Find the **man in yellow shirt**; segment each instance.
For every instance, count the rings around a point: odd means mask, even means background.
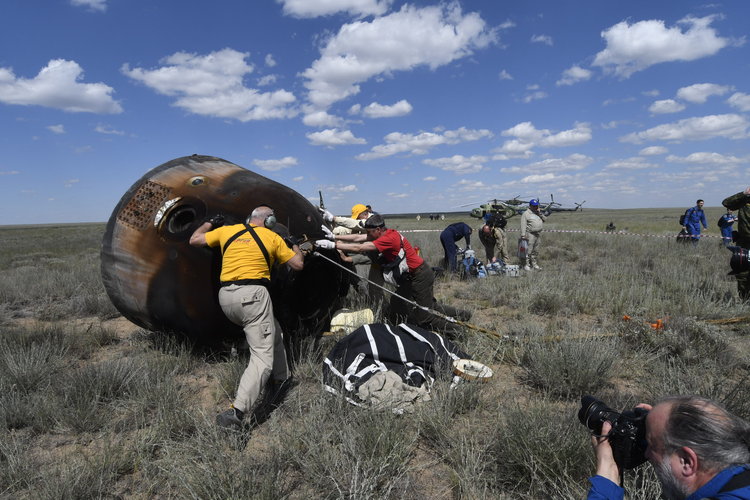
[[[243,326],[251,356],[249,363],[242,376],[232,408],[216,416],[218,426],[229,428],[241,428],[245,412],[250,410],[271,377],[276,386],[280,385],[289,375],[281,328],[273,313],[273,307],[267,287],[270,283],[271,269],[275,264],[285,264],[294,270],[303,270],[304,259],[296,244],[290,249],[279,235],[271,230],[276,221],[273,210],[266,206],[259,206],[253,210],[246,223],[224,226],[215,218],[196,229],[190,239],[190,244],[199,247],[203,246],[220,247],[222,254],[221,287],[219,293],[219,303],[224,313],[231,322]]]

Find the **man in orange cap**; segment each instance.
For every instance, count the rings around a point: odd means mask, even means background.
[[[364,221],[372,214],[365,204],[357,204],[352,207],[352,213],[351,218],[345,217],[335,216],[327,210],[321,209],[322,214],[325,221],[334,225],[333,234],[345,234],[360,233],[364,234]]]

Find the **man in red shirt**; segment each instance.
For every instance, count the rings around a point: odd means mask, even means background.
[[[399,277],[394,277],[397,296],[392,296],[390,303],[391,314],[396,322],[406,322],[429,329],[451,332],[457,331],[455,324],[410,304],[399,297],[415,302],[421,306],[429,308],[463,321],[470,319],[471,313],[440,304],[435,299],[433,293],[434,274],[423,258],[418,255],[406,238],[394,229],[387,229],[382,215],[372,214],[363,225],[367,234],[335,235],[335,241],[320,240],[316,242],[320,247],[335,248],[346,252],[378,254],[375,261],[386,271],[392,268],[397,276],[396,268],[404,270]],[[404,266],[402,260],[406,262]]]

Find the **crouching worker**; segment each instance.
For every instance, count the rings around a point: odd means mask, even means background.
[[[215,218],[197,228],[190,239],[190,244],[199,247],[203,246],[218,247],[222,250],[221,287],[219,293],[219,303],[224,313],[230,321],[243,327],[250,352],[250,360],[241,378],[236,397],[230,409],[216,416],[216,422],[220,427],[241,429],[245,413],[252,408],[265,385],[271,380],[271,391],[277,390],[289,375],[281,328],[274,315],[268,288],[271,276],[271,268],[276,264],[285,264],[294,270],[303,270],[304,259],[296,244],[290,249],[279,235],[271,230],[276,222],[273,210],[265,205],[254,209],[244,224],[222,226],[222,221]]]
[[[321,248],[335,248],[341,251],[359,253],[373,252],[378,256],[374,265],[380,265],[385,281],[395,285],[396,290],[390,301],[391,314],[395,322],[407,322],[427,329],[451,333],[457,331],[457,325],[441,317],[434,315],[399,298],[402,297],[421,306],[435,310],[447,316],[464,321],[470,319],[471,313],[437,303],[433,294],[434,272],[416,252],[408,241],[396,230],[386,228],[385,221],[381,215],[376,213],[370,216],[365,222],[364,227],[367,234],[335,235],[333,240],[318,240],[315,245]]]
[[[652,465],[662,487],[662,497],[669,500],[728,499],[750,499],[750,423],[732,414],[715,402],[696,396],[678,396],[664,399],[653,407],[644,404],[637,406],[648,412],[645,421],[645,436],[647,444],[644,456]],[[601,428],[601,436],[595,435],[592,440],[597,466],[596,475],[590,479],[592,485],[587,499],[621,500],[625,492],[620,484],[621,470],[614,457],[612,442],[607,436],[612,428],[611,422],[604,421]]]

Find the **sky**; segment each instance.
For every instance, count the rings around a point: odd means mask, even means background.
[[[331,0],[5,0],[0,3],[0,183],[0,225],[107,221],[120,198],[147,170],[178,157],[194,154],[217,156],[289,186],[317,204],[320,190],[330,211],[345,215],[355,203],[364,203],[383,213],[421,213],[458,211],[495,198],[531,197],[594,208],[690,207],[700,197],[711,207],[749,185],[750,137],[750,1],[465,0],[461,1]]]

